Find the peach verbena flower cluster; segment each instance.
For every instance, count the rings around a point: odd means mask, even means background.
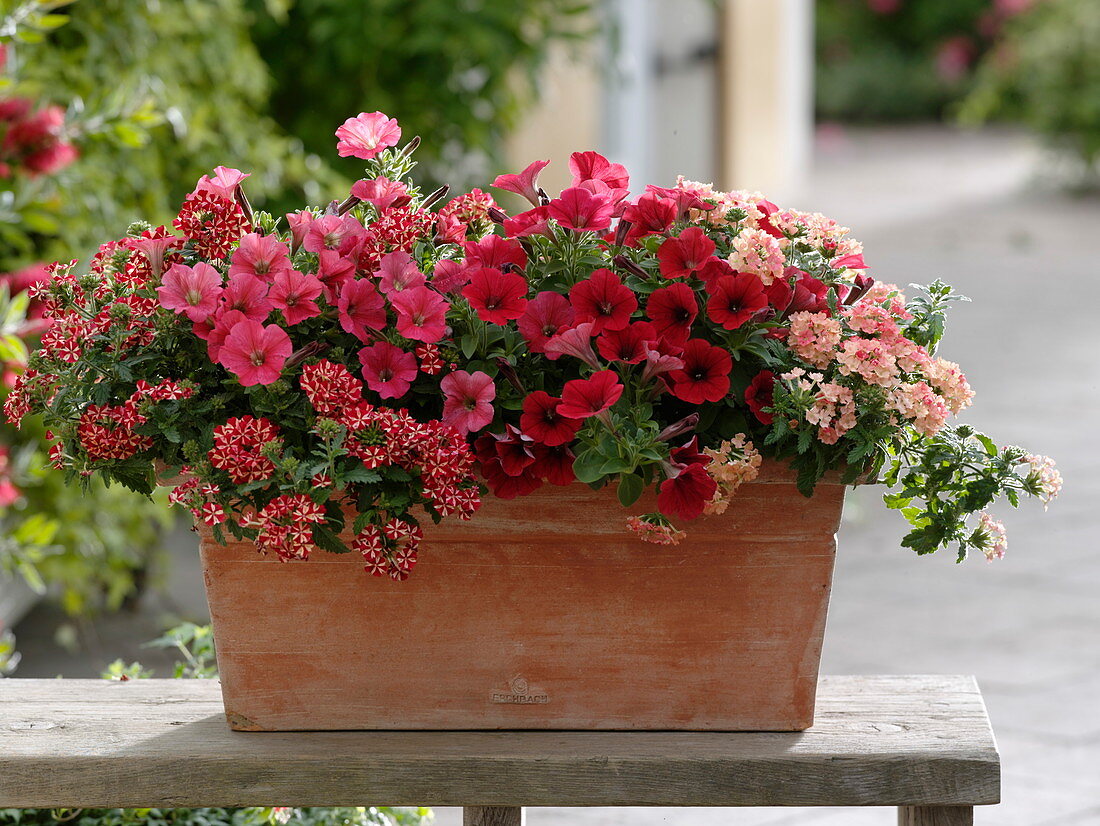
[[[369,573],[405,579],[417,560],[422,518],[472,517],[485,490],[502,499],[527,495],[545,485],[614,484],[625,507],[655,487],[657,512],[628,518],[628,528],[646,541],[671,544],[684,535],[672,522],[724,511],[740,485],[753,481],[765,457],[791,463],[806,494],[826,470],[843,469],[853,479],[903,455],[916,462],[973,396],[959,367],[934,355],[942,326],[936,301],[914,302],[867,275],[861,247],[842,226],[818,214],[781,209],[757,193],[725,192],[682,179],[672,188],[649,186],[632,198],[627,170],[594,152],[573,153],[571,186],[552,198],[537,184],[544,160],[493,182],[528,203],[510,214],[480,189],[444,202],[446,188],[424,195],[410,178],[417,138],[400,148],[401,128],[377,111],[350,118],[337,131],[339,156],[362,159],[368,171],[342,200],[277,217],[253,210],[245,194],[246,172],[220,166],[187,196],[171,228],[135,224],[125,238],[104,244],[81,273],[74,262],[53,265],[37,292],[50,328],[6,402],[8,419],[43,413],[56,441],[51,456],[76,479],[97,472],[141,491],[175,474],[174,498],[223,539],[225,530],[284,560],[307,559],[314,550],[361,553]],[[1024,479],[1005,469],[993,487],[1056,493],[1053,468],[1036,458]],[[951,514],[934,543],[993,547],[961,531],[965,514]]]

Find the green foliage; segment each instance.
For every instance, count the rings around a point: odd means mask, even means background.
[[[98,0],[74,3],[68,10],[70,20],[20,61],[20,87],[24,93],[68,106],[67,127],[77,138],[83,161],[63,170],[44,198],[55,223],[44,235],[57,236],[49,245],[35,244],[38,259],[68,259],[93,247],[107,235],[115,235],[139,214],[157,223],[169,222],[187,191],[186,186],[219,163],[253,170],[249,192],[260,206],[268,196],[317,199],[317,189],[306,190],[306,179],[333,182],[336,178],[264,114],[270,87],[268,69],[249,38],[249,17],[242,0]]]
[[[16,642],[13,633],[8,629],[4,629],[0,631],[0,677],[5,677],[14,672],[18,665],[20,660],[20,656],[15,647]]]
[[[257,19],[251,33],[274,78],[271,114],[287,132],[300,137],[309,152],[329,156],[336,126],[361,111],[381,110],[401,121],[407,139],[419,134],[432,146],[422,155],[429,179],[463,186],[484,176],[488,159],[497,160],[503,136],[515,125],[535,93],[536,72],[554,41],[579,41],[590,25],[585,16],[595,4],[590,0],[336,0],[250,0]]]
[[[938,68],[937,57],[944,50],[956,50],[961,57],[975,57],[989,47],[989,31],[998,19],[992,0],[922,0],[918,2],[899,2],[878,12],[868,0],[816,0],[816,107],[820,117],[845,121],[886,121],[942,118],[950,104],[968,89],[972,71],[965,65],[957,73]]]
[[[966,425],[945,428],[934,436],[901,445],[884,478],[889,486],[901,485],[899,491],[884,496],[885,505],[901,512],[913,527],[901,543],[919,554],[927,554],[953,544],[957,547],[959,563],[965,559],[970,549],[984,550],[991,542],[988,533],[968,526],[968,518],[1003,496],[1016,508],[1021,493],[1037,496],[1041,494],[1031,469],[1022,474],[1016,468],[1027,464],[1026,451],[1017,447],[998,448],[988,437]]]
[[[976,87],[963,105],[961,116],[966,123],[979,123],[994,119],[1017,121],[1031,128],[1056,148],[1066,151],[1083,166],[1085,180],[1095,184],[1100,153],[1100,28],[1100,6],[1092,0],[1043,0],[1011,23],[999,48],[988,56],[980,68]]]

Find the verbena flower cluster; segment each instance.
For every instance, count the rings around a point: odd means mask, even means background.
[[[103,245],[85,272],[73,262],[54,265],[38,292],[51,326],[5,407],[10,420],[42,412],[56,440],[51,456],[74,476],[100,473],[140,491],[170,480],[174,496],[221,538],[225,529],[284,559],[306,559],[314,548],[362,553],[368,572],[404,579],[416,562],[423,518],[473,517],[484,494],[511,500],[547,485],[614,484],[625,507],[655,486],[658,512],[623,518],[627,528],[648,542],[677,543],[687,521],[724,510],[740,485],[754,479],[764,457],[791,465],[806,496],[828,471],[849,482],[880,475],[899,489],[886,498],[914,523],[904,543],[923,553],[951,544],[997,556],[1005,545],[999,524],[981,513],[999,494],[1053,497],[1061,482],[1050,462],[946,421],[970,404],[973,394],[958,366],[935,355],[952,290],[938,282],[913,299],[868,275],[860,245],[845,228],[821,215],[781,209],[757,193],[725,192],[684,180],[631,197],[627,171],[593,151],[571,155],[572,185],[552,198],[537,185],[545,160],[493,182],[530,203],[511,215],[479,189],[444,203],[444,191],[423,195],[409,177],[417,138],[400,148],[400,125],[378,112],[351,117],[337,132],[339,154],[367,161],[366,175],[342,201],[276,218],[251,209],[243,191],[247,174],[221,166],[197,183],[171,228],[134,225],[124,239]]]

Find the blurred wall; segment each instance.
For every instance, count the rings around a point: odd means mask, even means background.
[[[583,48],[559,47],[542,73],[542,98],[510,142],[509,155],[516,170],[537,157],[553,161],[541,180],[554,191],[568,184],[567,158],[570,152],[594,148],[631,170],[635,193],[646,183],[673,184],[678,174],[727,188],[759,189],[780,200],[794,191],[807,169],[812,135],[812,1],[800,0],[605,0],[597,25],[601,36]]]

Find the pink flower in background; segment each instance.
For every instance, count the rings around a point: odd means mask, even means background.
[[[381,258],[377,273],[380,277],[378,287],[382,292],[392,299],[398,292],[414,287],[423,286],[426,282],[426,278],[418,269],[414,260],[407,252],[401,251],[388,253]]]
[[[360,113],[357,117],[348,119],[336,131],[338,156],[343,157],[351,156],[365,160],[370,160],[383,150],[396,144],[401,138],[401,129],[397,121],[377,111],[372,113]]]
[[[586,181],[596,180],[602,182],[612,189],[629,189],[629,175],[625,167],[620,164],[610,162],[607,158],[594,151],[572,152],[569,162],[569,167],[574,176],[572,186],[576,187]]]
[[[463,435],[480,430],[493,421],[494,411],[492,403],[495,397],[495,386],[491,377],[480,371],[472,373],[458,369],[444,377],[440,386],[445,396],[442,420],[456,428]]]
[[[283,366],[293,349],[289,336],[282,328],[276,325],[263,325],[256,321],[246,319],[234,325],[226,337],[219,354],[220,363],[236,375],[243,386],[268,385],[279,379]]]
[[[386,325],[385,299],[378,292],[372,282],[366,279],[348,282],[341,290],[337,303],[341,328],[363,341],[371,340],[366,329],[382,330]]]
[[[866,0],[868,7],[877,14],[885,16],[893,14],[901,9],[904,0]]]
[[[425,286],[417,285],[391,296],[391,302],[397,314],[397,329],[400,334],[408,339],[430,343],[438,342],[444,335],[447,328],[445,315],[451,305],[435,291]]]
[[[292,267],[287,246],[274,236],[251,232],[241,237],[238,248],[232,254],[229,272],[231,277],[239,273],[246,273],[271,282],[278,273],[290,271]]]
[[[383,398],[401,398],[408,390],[418,371],[417,362],[415,356],[388,342],[382,341],[359,350],[359,358],[362,365],[362,373],[367,382],[368,387]]]
[[[406,186],[398,181],[392,181],[384,176],[373,179],[363,179],[356,182],[351,189],[351,195],[362,201],[372,204],[379,210],[404,206],[408,204],[410,200]]]
[[[271,302],[267,299],[268,286],[265,282],[254,276],[246,273],[240,273],[230,277],[222,295],[222,302],[226,309],[241,311],[245,316],[253,320],[264,321],[272,308]]]
[[[316,277],[293,270],[281,272],[276,276],[269,290],[268,297],[273,307],[282,311],[283,317],[288,325],[295,325],[306,319],[318,316],[321,312],[316,302],[323,290],[323,285]]]
[[[549,160],[544,161],[536,160],[518,174],[502,174],[493,181],[492,186],[524,196],[534,207],[539,207],[539,199],[537,191],[537,179],[540,172],[549,164]]]
[[[184,314],[193,322],[202,322],[215,311],[223,291],[221,275],[211,265],[199,261],[194,268],[181,264],[173,264],[163,276],[162,285],[157,290],[161,306],[180,314]]]
[[[588,231],[599,232],[607,229],[610,225],[614,206],[608,197],[595,195],[586,189],[579,187],[573,187],[563,191],[557,199],[553,199],[547,206],[548,216],[558,222],[561,226],[578,231]]]
[[[964,35],[959,35],[945,39],[938,47],[935,56],[935,65],[937,73],[941,79],[950,83],[957,83],[966,76],[975,58],[977,49],[972,39]]]

